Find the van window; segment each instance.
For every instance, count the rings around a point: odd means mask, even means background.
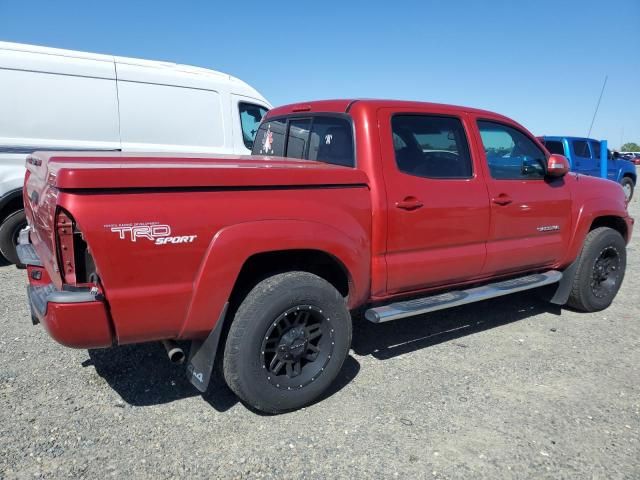
[[[153,148],[157,145],[188,147],[223,147],[225,142],[223,121],[220,97],[217,91],[126,81],[118,81],[118,87],[122,143],[137,144],[142,148]]]
[[[284,156],[292,158],[306,159],[316,161],[338,165],[353,167],[355,163],[353,136],[351,124],[347,119],[327,116],[312,116],[314,117],[295,118],[282,119],[263,122],[258,131],[252,152],[255,155]],[[285,151],[285,132],[287,135]]]
[[[562,141],[549,140],[545,140],[544,143],[545,146],[550,153],[555,154],[566,155]]]
[[[254,140],[260,123],[262,119],[268,110],[264,107],[254,104],[243,102],[239,102],[239,113],[244,145],[251,150],[253,147]]]

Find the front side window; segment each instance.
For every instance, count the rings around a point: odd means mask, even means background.
[[[591,142],[592,153],[592,157],[595,159],[600,159],[601,155],[601,146],[600,142],[594,141]]]
[[[392,119],[392,132],[396,163],[400,171],[407,174],[421,177],[447,179],[468,178],[472,177],[472,165],[467,140],[461,120],[456,118],[414,114],[403,115],[394,115]]]
[[[252,153],[256,155],[282,156],[316,161],[338,165],[353,167],[355,163],[353,136],[351,123],[347,119],[327,116],[311,116],[313,117],[281,119],[265,122],[259,127]]]
[[[528,136],[516,129],[509,126],[494,122],[479,120],[478,124],[489,168],[492,178],[500,180],[505,179],[543,179],[545,174],[546,155]]]
[[[585,158],[589,158],[591,157],[587,141],[581,140],[573,140],[572,143],[574,154],[579,157]]]
[[[244,146],[251,150],[253,147],[254,140],[260,123],[262,119],[268,110],[264,107],[254,104],[239,102],[239,113]]]

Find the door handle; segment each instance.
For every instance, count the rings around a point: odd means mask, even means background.
[[[503,193],[492,199],[492,202],[498,205],[504,206],[512,203],[512,201],[511,197],[506,194]]]
[[[409,211],[415,210],[420,208],[425,204],[413,196],[405,197],[404,200],[395,203],[395,206],[398,208]]]

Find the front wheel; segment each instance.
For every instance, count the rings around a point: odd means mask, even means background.
[[[578,264],[572,286],[572,290],[569,298],[568,305],[578,310],[586,312],[592,312],[605,309],[612,303],[622,283],[626,268],[626,244],[621,234],[615,230],[607,227],[600,227],[590,231],[585,240],[582,251],[578,260]]]
[[[0,224],[0,254],[11,263],[18,265],[19,261],[16,249],[19,233],[27,224],[26,217],[23,209],[12,213]]]
[[[632,179],[628,177],[623,177],[621,181],[621,185],[623,189],[625,196],[626,201],[628,202],[632,199],[634,190],[634,183]]]
[[[226,340],[223,362],[224,377],[230,388],[246,403],[257,409],[270,413],[277,413],[297,409],[309,404],[318,398],[334,381],[341,368],[350,348],[352,328],[350,315],[344,299],[332,285],[318,276],[305,272],[288,272],[270,277],[257,284],[246,297],[237,310]]]

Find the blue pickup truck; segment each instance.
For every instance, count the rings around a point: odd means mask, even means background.
[[[569,160],[572,171],[592,176],[600,176],[601,169],[600,160],[600,141],[588,138],[560,136],[544,136],[539,138],[550,152],[563,155]],[[635,165],[631,162],[620,157],[617,153],[612,154],[609,150],[607,165],[607,178],[621,184],[628,202],[632,197],[637,178]]]

